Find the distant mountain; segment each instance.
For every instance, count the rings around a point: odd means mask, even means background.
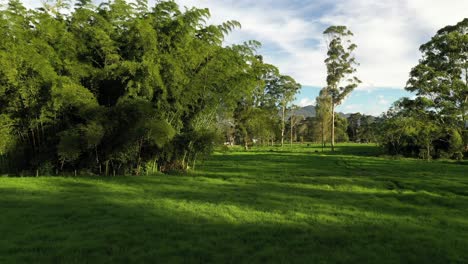
[[[301,108],[295,111],[295,115],[307,117],[315,117],[316,115],[316,111],[315,106],[311,105],[309,105]]]
[[[310,117],[315,117],[316,115],[316,109],[314,105],[308,105],[310,106],[306,106],[302,107],[295,111],[295,115],[300,116],[304,116],[305,118]],[[338,112],[338,114],[346,118],[349,117],[350,113],[344,113]],[[288,119],[291,114],[288,111],[287,115]]]

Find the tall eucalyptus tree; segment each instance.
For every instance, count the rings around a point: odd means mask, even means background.
[[[325,35],[328,45],[327,57],[325,61],[327,69],[327,84],[326,88],[331,101],[331,113],[332,117],[331,126],[331,143],[332,151],[334,151],[335,135],[335,110],[337,106],[341,104],[345,97],[355,89],[361,82],[357,77],[353,75],[356,71],[355,65],[358,65],[352,51],[356,49],[357,45],[351,42],[350,38],[354,34],[345,26],[331,26],[322,33]]]

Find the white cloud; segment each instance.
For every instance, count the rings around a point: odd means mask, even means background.
[[[229,19],[234,19],[242,22],[243,28],[228,38],[228,42],[251,39],[257,39],[265,44],[264,55],[266,61],[278,65],[281,71],[292,76],[302,84],[314,86],[324,86],[326,73],[323,63],[326,53],[322,38],[322,31],[330,24],[346,24],[355,34],[354,40],[358,46],[356,56],[360,64],[357,74],[364,83],[357,89],[372,90],[382,87],[403,88],[406,83],[410,69],[417,64],[420,54],[418,50],[420,45],[429,40],[439,28],[461,21],[466,15],[468,8],[468,0],[404,0],[384,1],[366,0],[304,1],[301,8],[291,4],[288,8],[288,1],[270,0],[249,1],[215,0],[179,0],[178,2],[187,5],[208,6],[212,11],[213,17],[212,21],[219,22]],[[322,4],[332,5],[332,7],[323,12]]]
[[[212,15],[211,22],[216,23],[233,19],[239,21],[242,25],[242,29],[236,32],[227,38],[227,43],[242,42],[246,40],[255,39],[261,41],[264,47],[261,52],[267,62],[278,66],[283,73],[290,75],[304,85],[322,85],[324,79],[325,69],[323,63],[326,53],[322,38],[323,26],[314,19],[305,19],[301,13],[303,10],[287,7],[287,1],[222,1],[208,0],[204,1],[188,0],[177,0],[180,4],[188,6],[210,7]],[[281,2],[285,5],[281,8],[277,7]]]
[[[378,104],[383,105],[389,105],[390,102],[388,100],[387,101],[383,95],[379,95],[378,98]]]
[[[350,113],[355,113],[359,112],[360,113],[369,115],[378,116],[383,112],[387,110],[388,106],[383,105],[379,104],[368,105],[358,104],[351,104],[347,105],[343,105],[337,109],[339,112]]]
[[[347,104],[349,105],[344,105],[343,108],[347,111],[356,111],[356,110],[361,108],[363,106],[359,104]]]
[[[305,97],[306,98],[303,98],[299,101],[298,105],[302,107],[308,106],[311,105],[315,105],[316,102],[315,99],[313,99]]]

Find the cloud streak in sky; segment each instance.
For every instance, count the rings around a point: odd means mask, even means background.
[[[181,5],[190,6],[209,7],[213,14],[212,22],[217,23],[230,19],[239,20],[244,27],[227,38],[227,43],[240,42],[251,39],[257,39],[265,45],[261,51],[267,62],[277,65],[282,72],[290,75],[303,84],[313,86],[325,86],[325,67],[323,63],[326,53],[322,33],[330,24],[341,24],[348,26],[355,34],[354,41],[358,46],[356,57],[360,64],[357,74],[364,82],[360,89],[376,89],[384,87],[404,88],[410,69],[417,64],[420,54],[418,50],[420,45],[429,40],[439,28],[461,21],[467,14],[468,0],[395,0],[391,1],[357,0],[315,1],[259,0],[255,1],[209,0],[177,0]]]

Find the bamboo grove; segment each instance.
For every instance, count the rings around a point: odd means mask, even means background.
[[[281,87],[291,87],[297,91],[300,86],[290,77],[281,75],[275,67],[264,63],[256,51],[260,44],[255,41],[229,46],[223,45],[224,36],[241,24],[235,21],[228,21],[220,25],[213,25],[206,22],[210,15],[209,10],[193,8],[183,10],[173,1],[159,1],[151,8],[142,0],[130,3],[120,0],[105,2],[96,7],[90,0],[81,0],[72,6],[63,1],[46,2],[43,8],[32,10],[26,9],[19,0],[11,0],[0,10],[0,118],[0,162],[3,173],[19,174],[24,173],[49,174],[82,173],[103,175],[152,173],[158,171],[183,170],[195,165],[197,158],[210,152],[214,145],[223,136],[219,131],[220,118],[251,115],[254,93],[259,101],[254,104],[274,107],[284,101]],[[238,121],[235,126],[241,130],[247,129],[249,120]]]

